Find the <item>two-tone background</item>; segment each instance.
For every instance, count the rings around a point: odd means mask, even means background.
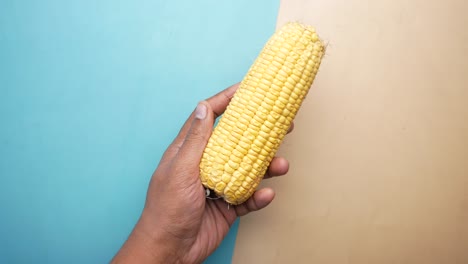
[[[1,0],[0,5],[0,263],[107,263],[128,235],[142,207],[148,181],[162,153],[197,102],[240,80],[274,29],[290,19],[312,24],[328,44],[327,53],[315,83],[296,119],[295,131],[287,139],[279,152],[292,162],[288,176],[263,182],[277,190],[276,200],[268,209],[240,219],[209,263],[468,263],[468,33],[467,4],[463,0],[430,1],[357,1],[241,0],[111,1]]]

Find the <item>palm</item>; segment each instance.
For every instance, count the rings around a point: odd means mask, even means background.
[[[232,207],[228,209],[227,204],[223,200],[220,199],[216,200],[206,200],[203,211],[196,239],[189,253],[190,257],[188,258],[198,260],[206,258],[209,255],[217,248],[227,234],[232,224],[233,224],[237,217],[236,211]]]
[[[214,120],[224,112],[237,87],[235,85],[199,104],[205,106],[197,109],[205,109],[205,114],[197,117],[195,111],[186,122],[172,144],[168,148],[162,158],[152,178],[149,188],[144,211],[135,229],[114,260],[115,263],[128,261],[128,263],[153,263],[157,261],[170,260],[174,261],[174,257],[180,258],[183,263],[200,263],[212,253],[220,244],[234,222],[236,218],[261,209],[267,206],[274,199],[274,193],[272,189],[268,188],[258,190],[244,203],[234,206],[230,206],[222,199],[211,200],[206,198],[204,189],[199,178],[199,165],[202,153],[212,132]],[[289,166],[287,160],[280,158],[273,158],[264,178],[286,174]],[[156,248],[147,250],[149,246]]]
[[[199,210],[201,214],[200,220],[197,227],[196,237],[187,256],[190,260],[201,261],[211,254],[220,244],[228,232],[237,217],[242,216],[248,213],[262,208],[268,204],[273,198],[273,193],[271,189],[261,189],[255,193],[252,197],[243,204],[235,206],[229,205],[222,199],[206,199],[203,192],[198,192],[197,199],[204,200],[200,204]],[[287,172],[287,161],[281,158],[275,158],[273,161],[265,178],[269,178],[272,176],[281,175]]]

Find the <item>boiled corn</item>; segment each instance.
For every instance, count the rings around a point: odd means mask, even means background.
[[[200,163],[200,176],[202,184],[229,203],[235,205],[243,203],[253,194],[263,177],[272,159],[276,153],[314,79],[319,67],[324,51],[324,45],[312,27],[298,23],[287,23],[271,37],[246,75],[214,130],[208,142]]]

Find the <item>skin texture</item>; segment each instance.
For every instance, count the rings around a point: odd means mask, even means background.
[[[236,218],[261,209],[267,206],[273,199],[275,195],[274,191],[269,188],[257,190],[252,197],[243,204],[229,207],[222,199],[210,200],[205,198],[205,192],[199,178],[199,165],[202,154],[212,131],[215,119],[223,113],[237,88],[236,84],[200,103],[182,127],[178,135],[166,151],[153,175],[148,189],[146,203],[140,218],[127,240],[111,262],[116,263],[200,263],[208,257],[220,244],[234,222]],[[265,178],[269,178],[286,174],[289,168],[288,160],[276,156],[271,163]]]

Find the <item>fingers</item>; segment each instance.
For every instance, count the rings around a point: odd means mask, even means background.
[[[198,104],[193,114],[193,119],[191,125],[183,142],[176,156],[179,162],[183,163],[181,165],[189,167],[193,164],[196,164],[198,166],[203,152],[205,148],[212,131],[214,120],[214,113],[210,105],[205,101],[203,101]]]
[[[174,158],[174,157],[178,152],[193,121],[194,111],[185,122],[178,134],[171,144],[169,146],[165,152],[162,158],[160,163],[164,163],[168,162]]]
[[[288,134],[292,132],[294,128],[294,122],[291,122],[291,124],[287,132]]]
[[[232,86],[205,100],[211,107],[211,108],[214,113],[214,118],[216,118],[222,114],[225,110],[233,96],[239,85],[236,84]],[[190,127],[193,119],[193,113],[186,122],[180,131],[175,141],[176,144],[179,143],[179,145],[183,142]]]
[[[251,197],[244,203],[240,205],[234,206],[237,216],[243,216],[251,212],[259,210],[265,208],[273,200],[275,195],[274,191],[270,188],[264,188],[255,192],[252,197]]]
[[[217,94],[211,97],[206,100],[211,106],[215,114],[215,118],[223,114],[226,108],[237,90],[239,86],[239,82],[238,84],[233,85]]]
[[[259,210],[267,206],[273,200],[275,195],[274,191],[270,188],[264,188],[255,192],[253,196],[244,203],[235,207],[235,210],[238,216],[242,216],[247,214],[251,212]],[[275,157],[272,161],[265,176],[265,179],[286,174],[289,169],[289,162],[285,158],[279,157]]]
[[[270,165],[265,175],[265,179],[277,176],[279,176],[283,175],[287,173],[289,169],[289,163],[285,158],[279,157],[274,157],[270,164]]]
[[[212,110],[210,111],[214,112],[214,119],[221,115],[225,110],[237,89],[240,84],[235,84],[222,91],[204,101],[209,104]],[[194,118],[194,114],[193,112],[186,121],[180,130],[177,136],[169,147],[164,155],[163,160],[167,160],[171,159],[176,155],[185,139],[186,136],[192,124]],[[214,121],[213,119],[213,123],[210,125],[213,125]]]
[[[207,99],[206,102],[210,105],[212,110],[214,114],[214,119],[215,119],[224,113],[225,110],[238,88],[240,84],[238,83],[233,85],[213,96]],[[184,141],[187,134],[193,122],[194,116],[193,112],[186,121],[180,130],[177,136],[167,150],[163,157],[162,161],[166,161],[172,159],[176,155]],[[283,175],[276,173],[274,169],[271,173],[270,169],[267,173],[266,177],[276,176]],[[294,122],[292,122],[289,128],[287,133],[292,132],[294,128]]]

